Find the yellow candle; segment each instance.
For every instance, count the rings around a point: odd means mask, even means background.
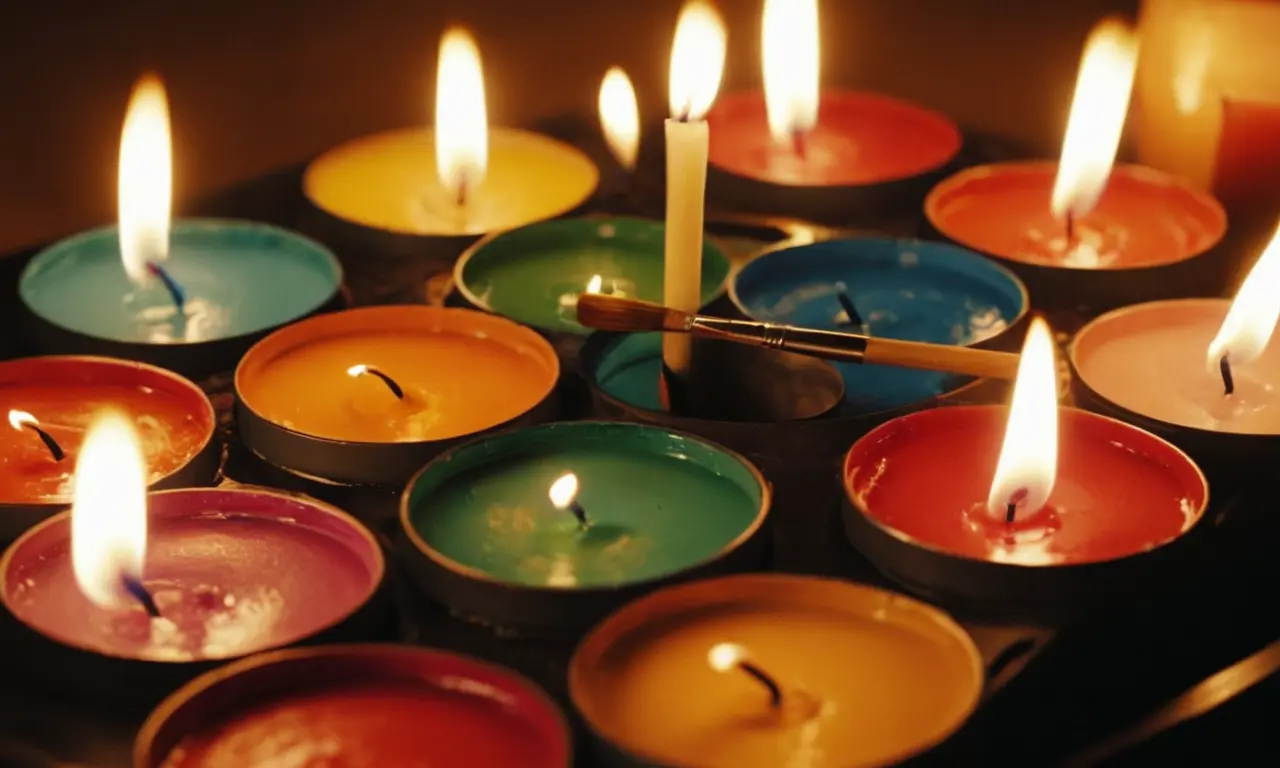
[[[533,331],[499,317],[469,310],[413,306],[391,306],[356,309],[316,317],[277,331],[249,351],[236,371],[236,388],[244,406],[269,421],[309,435],[338,440],[369,442],[416,442],[440,440],[474,433],[505,423],[533,409],[553,392],[559,372],[558,360],[548,342]]]
[[[974,709],[981,693],[983,674],[979,653],[968,635],[944,613],[923,603],[875,588],[840,581],[784,575],[748,575],[700,582],[663,590],[626,606],[591,633],[575,653],[569,674],[572,698],[595,733],[632,755],[662,766],[700,766],[842,768],[893,763],[924,751],[954,733]],[[769,687],[743,666],[743,661],[775,682],[781,697],[775,707]]]

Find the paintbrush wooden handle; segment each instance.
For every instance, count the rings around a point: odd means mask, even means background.
[[[980,377],[1012,380],[1016,378],[1019,356],[1015,354],[957,346],[934,344],[870,337],[867,341],[863,362],[946,372]]]

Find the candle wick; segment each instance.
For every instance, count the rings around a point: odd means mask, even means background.
[[[468,186],[465,176],[459,180],[456,190],[456,194],[455,201],[458,208],[466,208],[468,197]]]
[[[1073,249],[1076,237],[1074,213],[1069,209],[1065,215],[1065,225],[1066,247],[1067,252],[1070,253]]]
[[[865,325],[863,319],[844,287],[841,285],[836,295],[837,300],[843,309],[847,317],[847,324],[861,328]]]
[[[161,615],[159,609],[152,596],[140,580],[126,576],[122,576],[122,582],[126,591],[140,603],[148,615],[152,618],[159,618]]]
[[[61,462],[65,457],[65,453],[63,449],[52,436],[38,425],[28,423],[23,426],[34,431],[46,447],[55,462]]]
[[[575,499],[569,505],[569,510],[578,522],[580,530],[586,531],[590,526],[590,520],[584,507]]]
[[[371,375],[381,380],[396,398],[403,400],[405,396],[403,388],[393,379],[390,376],[378,369],[370,366],[365,366],[359,373]]]
[[[1025,500],[1028,493],[1027,488],[1018,488],[1011,494],[1007,503],[1005,519],[1006,525],[1011,525],[1014,523],[1017,506]]]
[[[1013,502],[1007,503],[1006,512],[1006,524],[1010,525],[1014,522],[1017,504]]]
[[[1220,358],[1219,367],[1224,387],[1224,396],[1229,396],[1233,394],[1235,388],[1233,375],[1227,353]]]
[[[806,159],[807,153],[807,133],[801,130],[797,129],[791,132],[792,148],[796,156],[802,160]]]
[[[186,300],[185,290],[168,271],[155,261],[147,261],[148,272],[160,280],[169,293],[179,315],[183,314]]]
[[[738,668],[764,686],[769,693],[771,706],[776,709],[780,707],[782,702],[782,690],[778,683],[762,669],[751,661],[741,660],[737,662]]]

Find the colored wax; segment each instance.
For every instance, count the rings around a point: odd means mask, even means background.
[[[317,317],[281,330],[257,345],[243,359],[236,376],[238,394],[246,406],[264,418],[298,432],[329,439],[368,442],[416,442],[438,440],[474,433],[505,423],[531,410],[552,392],[560,370],[552,348],[534,332],[502,318],[468,310],[410,306],[364,308]],[[404,398],[397,398],[381,380],[369,375],[352,377],[347,371],[354,365],[372,366],[393,379],[403,389]]]
[[[770,251],[746,265],[734,279],[730,294],[743,313],[755,319],[814,328],[845,331],[878,337],[967,346],[985,341],[1009,329],[1027,310],[1027,295],[1021,283],[1009,271],[965,249],[937,243],[906,240],[853,239],[822,242]],[[857,412],[875,412],[930,398],[955,388],[964,381],[950,374],[886,366],[847,363],[838,365],[846,384],[846,401]],[[837,299],[841,290],[849,297],[863,322],[855,326]]]
[[[672,574],[711,560],[759,526],[763,503],[760,477],[738,457],[706,442],[650,427],[603,423],[580,423],[531,428],[469,446],[428,468],[411,486],[409,522],[426,546],[460,565],[475,568],[496,580],[544,587],[581,588],[638,582]],[[585,531],[569,511],[555,508],[547,494],[553,482],[567,471],[578,476],[578,500],[591,522]]]
[[[337,259],[322,246],[297,234],[264,224],[213,220],[178,220],[172,224],[170,257],[164,267],[186,291],[185,305],[181,315],[161,282],[153,279],[140,288],[129,280],[122,263],[115,226],[93,230],[60,242],[36,255],[20,277],[19,293],[24,303],[37,315],[52,324],[86,336],[117,341],[178,345],[255,334],[315,312],[337,295],[343,277]]]
[[[1207,486],[1197,467],[1177,449],[1136,427],[1075,409],[1060,409],[1057,476],[1046,507],[1010,524],[987,513],[987,501],[1008,418],[1007,408],[975,406],[940,408],[911,414],[886,423],[856,442],[846,459],[844,473],[851,500],[872,520],[917,544],[973,559],[1029,566],[1042,566],[1105,561],[1150,550],[1176,538],[1198,522],[1207,499]]]
[[[309,165],[302,183],[307,197],[320,208],[341,219],[375,229],[402,234],[435,236],[477,234],[518,227],[566,213],[582,204],[595,190],[599,171],[586,156],[574,147],[539,134],[510,128],[489,128],[488,161],[484,180],[462,206],[438,181],[433,131],[415,128],[391,131],[357,139],[329,151]]]
[[[664,230],[662,222],[617,217],[563,220],[540,223],[500,234],[480,243],[460,260],[455,271],[456,286],[472,304],[544,330],[583,334],[589,331],[576,321],[577,297],[587,291],[593,278],[600,277],[599,293],[656,302],[662,302]],[[706,304],[721,292],[730,265],[715,243],[703,240],[701,303]]]

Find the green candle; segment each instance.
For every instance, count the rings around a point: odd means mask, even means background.
[[[575,321],[577,296],[588,291],[661,302],[663,293],[664,231],[662,222],[616,216],[612,218],[568,219],[543,222],[484,238],[460,258],[455,267],[455,285],[471,304],[543,330],[583,335],[588,331]],[[704,240],[701,295],[704,305],[722,293],[730,264],[720,249],[709,240]]]
[[[703,564],[747,539],[763,522],[767,495],[759,472],[738,455],[699,439],[654,427],[617,423],[583,422],[550,425],[510,432],[470,444],[428,466],[411,484],[406,507],[408,526],[431,556],[482,572],[488,579],[530,586],[573,589],[631,584],[669,575]],[[561,483],[555,503],[550,489],[569,473],[576,479],[576,493],[568,493],[571,482]],[[586,525],[573,513],[572,503],[581,505]]]

